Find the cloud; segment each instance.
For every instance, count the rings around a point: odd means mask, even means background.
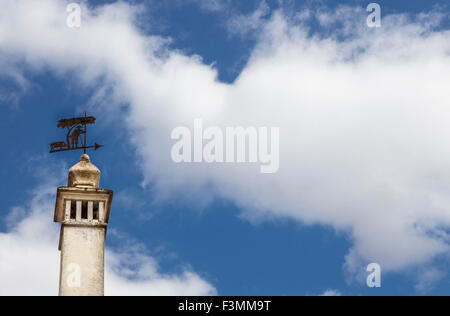
[[[346,257],[346,268],[356,273],[370,262],[379,262],[385,271],[399,271],[412,266],[422,265],[449,253],[450,204],[448,190],[450,183],[450,119],[448,89],[450,62],[450,31],[435,29],[435,12],[425,13],[418,16],[398,15],[384,16],[381,29],[368,29],[365,23],[366,13],[359,9],[343,8],[332,22],[319,24],[322,31],[317,33],[305,23],[305,14],[298,20],[276,11],[265,26],[247,65],[234,83],[226,84],[217,81],[217,70],[203,63],[199,56],[187,56],[166,46],[164,38],[144,36],[135,25],[136,9],[121,2],[85,10],[81,29],[74,30],[65,27],[64,2],[55,0],[30,1],[22,0],[3,0],[0,15],[0,45],[3,58],[11,53],[36,71],[48,69],[62,76],[75,75],[84,86],[110,89],[109,104],[98,104],[111,114],[122,104],[128,104],[127,125],[140,157],[145,183],[155,189],[157,198],[189,198],[196,205],[202,205],[216,197],[228,199],[240,207],[244,218],[269,220],[288,218],[304,224],[322,224],[347,233],[353,245]],[[192,126],[194,118],[202,118],[207,126],[273,126],[281,128],[281,151],[280,172],[275,175],[259,175],[257,166],[227,165],[176,165],[170,161],[171,129],[180,126]]]
[[[319,296],[328,297],[338,297],[343,295],[337,290],[332,290],[330,289],[326,291],[321,295]]]
[[[417,277],[418,281],[416,285],[415,286],[416,291],[422,294],[424,294],[428,293],[435,288],[435,287],[439,282],[440,281],[447,276],[447,272],[438,269],[433,267],[429,268],[424,268]]]
[[[236,14],[230,16],[227,22],[227,29],[230,34],[246,38],[249,34],[262,29],[266,22],[270,12],[270,8],[265,1],[261,1],[257,9],[249,14]]]
[[[42,186],[35,189],[30,205],[23,206],[30,212],[17,212],[18,208],[12,212],[13,216],[8,217],[9,229],[6,233],[0,233],[0,295],[25,296],[51,296],[58,295],[59,274],[60,266],[60,254],[58,250],[59,232],[59,224],[54,224],[51,212],[54,207],[56,183]],[[190,269],[186,268],[179,274],[164,274],[159,271],[157,260],[145,254],[145,248],[130,244],[126,251],[106,249],[105,294],[117,296],[136,296],[143,295],[147,296],[162,295],[175,296],[216,295],[217,293],[214,287],[196,274]]]
[[[231,4],[231,0],[189,0],[192,2],[197,3],[200,8],[200,9],[211,12],[218,12],[226,9],[229,8],[230,4]]]
[[[30,87],[30,83],[26,79],[23,74],[15,66],[12,58],[4,59],[0,55],[0,69],[3,69],[0,73],[0,103],[9,104],[13,106],[17,105],[21,97],[27,92]]]

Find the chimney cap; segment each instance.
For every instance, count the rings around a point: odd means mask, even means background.
[[[68,183],[68,187],[81,188],[93,188],[95,189],[99,187],[100,177],[101,172],[95,165],[91,163],[90,158],[87,154],[81,155],[81,157],[79,162],[71,168],[69,172]]]

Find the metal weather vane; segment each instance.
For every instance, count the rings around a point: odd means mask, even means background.
[[[84,150],[84,153],[86,153],[88,149],[92,149],[96,150],[104,146],[95,143],[94,145],[90,146],[87,145],[87,125],[91,125],[95,124],[96,118],[91,116],[88,117],[86,113],[84,117],[73,118],[69,119],[63,119],[59,121],[57,127],[60,128],[67,129],[66,141],[56,142],[50,144],[51,149],[50,152],[51,153],[61,152],[75,150]]]

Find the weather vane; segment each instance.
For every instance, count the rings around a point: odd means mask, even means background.
[[[52,153],[83,149],[86,155],[87,149],[92,149],[96,150],[104,146],[96,144],[91,146],[87,146],[87,124],[91,125],[95,124],[96,118],[91,116],[89,118],[86,113],[84,117],[75,118],[67,119],[63,119],[59,121],[57,127],[60,128],[66,128],[67,130],[66,142],[63,141],[50,144],[51,148],[50,153]]]

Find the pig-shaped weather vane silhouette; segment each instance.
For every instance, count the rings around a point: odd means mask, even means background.
[[[75,150],[84,150],[84,153],[86,153],[87,149],[92,149],[96,150],[104,146],[96,144],[91,146],[87,146],[87,125],[92,125],[96,123],[96,118],[91,116],[88,117],[86,113],[84,117],[75,118],[67,119],[63,119],[59,121],[57,127],[67,129],[66,141],[56,142],[50,144],[51,149],[50,152],[51,153],[61,152]]]

